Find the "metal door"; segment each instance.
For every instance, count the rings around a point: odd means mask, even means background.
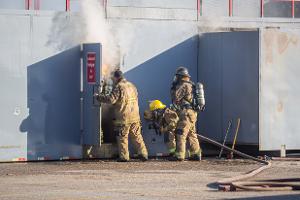
[[[24,68],[12,65],[10,69],[22,70],[17,77],[12,73],[6,73],[5,85],[12,85],[15,87],[1,87],[2,95],[9,97],[11,100],[2,97],[1,108],[4,112],[0,113],[1,120],[0,133],[0,161],[17,161],[50,160],[79,159],[83,158],[83,145],[99,144],[100,120],[100,108],[94,105],[93,92],[93,87],[99,83],[100,75],[100,44],[84,44],[81,52],[81,46],[77,46]],[[94,64],[89,66],[94,67],[93,72],[94,79],[93,83],[88,83],[87,76],[87,55],[91,53]],[[26,116],[26,112],[22,107],[23,103],[27,105],[28,111]],[[0,68],[4,70],[7,68]]]
[[[239,32],[206,33],[200,36],[199,47],[199,80],[204,83],[206,91],[206,96],[207,108],[203,114],[199,121],[200,132],[216,140],[222,140],[229,119],[234,119],[236,124],[236,118],[241,118],[241,125],[238,137],[238,143],[243,144],[258,144],[259,114],[259,35],[258,31],[243,31]],[[233,140],[233,134],[230,135],[229,141]]]
[[[73,48],[34,64],[27,67],[27,103],[29,111],[29,116],[24,120],[20,126],[20,130],[27,135],[27,160],[52,160],[74,158],[81,158],[82,153],[81,144],[80,119],[80,58],[81,54],[79,46]]]

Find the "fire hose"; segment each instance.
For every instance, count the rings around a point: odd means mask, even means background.
[[[235,176],[237,177],[228,178],[217,181],[218,186],[219,190],[228,191],[235,191],[238,189],[252,191],[281,191],[300,190],[300,179],[282,179],[272,180],[250,181],[241,181],[252,177],[267,169],[271,168],[271,162],[259,159],[228,147],[218,142],[204,136],[197,134],[198,138],[201,140],[222,148],[238,155],[244,158],[250,159],[258,162],[264,164],[264,165],[243,175]]]

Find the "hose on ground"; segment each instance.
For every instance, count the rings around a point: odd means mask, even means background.
[[[230,178],[228,178],[217,181],[217,183],[219,186],[219,190],[228,191],[235,191],[238,189],[250,191],[283,191],[300,190],[300,179],[289,180],[289,182],[286,181],[286,179],[282,179],[263,181],[265,180],[257,181],[241,181],[247,179],[248,179],[260,173],[265,170],[270,168],[272,166],[271,162],[259,159],[241,152],[230,148],[218,142],[204,136],[197,134],[198,138],[201,140],[222,148],[223,147],[224,149],[234,153],[244,158],[250,159],[266,165],[260,167],[245,174]]]

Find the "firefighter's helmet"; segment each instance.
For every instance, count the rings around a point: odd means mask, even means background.
[[[185,77],[191,77],[189,74],[188,69],[185,67],[178,67],[176,71],[176,75],[182,76]]]
[[[161,101],[157,100],[152,101],[149,105],[149,107],[150,111],[159,110],[157,109],[162,109],[166,108],[166,104],[165,106]]]
[[[153,120],[153,116],[152,111],[148,110],[145,110],[144,113],[144,119],[147,120]]]

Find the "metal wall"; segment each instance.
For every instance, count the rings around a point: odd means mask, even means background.
[[[258,31],[243,31],[241,32],[230,32],[208,33],[201,35],[199,41],[199,81],[203,82],[205,87],[207,104],[206,109],[200,116],[199,123],[199,128],[200,132],[209,137],[221,141],[224,137],[225,131],[228,125],[228,120],[233,119],[233,130],[236,126],[237,118],[241,118],[241,124],[237,142],[240,144],[258,144],[259,118],[259,91],[258,87],[259,73],[259,36]],[[232,130],[227,141],[233,141],[234,131]]]
[[[299,122],[299,115],[300,111],[299,102],[299,95],[300,91],[299,84],[299,78],[300,74],[299,65],[300,61],[299,57],[300,47],[300,29],[268,29],[261,31],[261,67],[260,74],[261,78],[260,85],[260,150],[279,150],[283,144],[288,149],[300,149],[300,138],[299,133],[300,129]]]
[[[0,78],[1,82],[0,87],[1,96],[0,103],[0,133],[1,137],[0,144],[0,154],[1,160],[10,160],[19,158],[26,159],[27,157],[27,134],[20,131],[20,125],[24,119],[28,116],[27,101],[27,78],[26,65],[29,64],[30,50],[30,42],[29,38],[30,32],[30,18],[27,16],[16,16],[12,18],[8,16],[0,16],[0,23],[3,27],[0,32],[0,47],[1,51],[0,58]],[[23,31],[16,31],[16,27],[17,27]],[[12,26],[3,26],[7,24],[12,24]],[[12,35],[16,37],[7,37]]]
[[[161,100],[165,105],[170,105],[171,101],[170,96],[170,89],[173,78],[174,77],[176,68],[180,66],[186,66],[189,70],[195,82],[197,79],[197,60],[198,36],[196,36],[189,38],[159,54],[130,70],[126,72],[125,77],[136,85],[139,93],[139,97],[140,115],[143,116],[143,112],[147,109],[149,109],[149,101],[157,99]],[[157,155],[157,153],[168,153],[163,136],[157,136],[154,130],[149,130],[148,125],[145,120],[142,120],[144,139],[150,155]]]

